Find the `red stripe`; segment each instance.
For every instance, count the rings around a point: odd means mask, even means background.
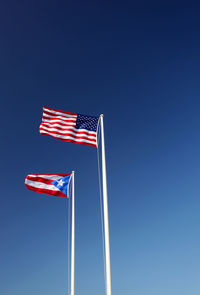
[[[55,181],[52,179],[47,179],[40,177],[34,177],[29,175],[25,178],[32,181],[39,182],[46,184],[51,184],[52,186],[52,181]]]
[[[46,189],[37,188],[30,186],[26,184],[25,185],[28,189],[38,193],[42,193],[44,194],[56,196],[61,197],[63,197],[67,198],[67,196],[63,193],[60,191],[54,191]]]
[[[63,113],[67,114],[76,115],[78,114],[76,113],[68,112],[55,109],[48,108],[45,106],[42,107],[45,108],[49,110]],[[45,112],[44,108],[43,111]]]
[[[57,131],[48,131],[44,129],[41,127],[40,126],[40,130],[45,131],[43,132],[47,132],[51,134],[57,134],[63,136],[69,136],[74,138],[75,139],[83,139],[88,140],[92,142],[95,142],[96,144],[96,139],[90,138],[89,134],[88,137],[83,136],[79,137],[70,133],[67,133],[63,134]],[[59,137],[58,139],[60,139]]]
[[[57,116],[55,117],[47,117],[43,115],[42,119],[45,120],[60,120],[66,122],[67,124],[70,123],[75,123],[76,125],[76,120],[72,120],[69,118],[68,120],[61,118],[57,118]]]
[[[54,174],[50,173],[52,174],[31,174],[33,175],[41,177],[39,176],[44,175],[48,175],[61,176],[65,177],[66,176],[71,175],[71,173],[65,174]],[[28,176],[29,176],[29,175],[28,174]]]
[[[62,125],[64,126],[62,127],[54,126],[61,123],[42,122],[40,126],[44,126],[48,128],[54,128],[62,130],[74,130],[71,128],[75,128],[75,126]],[[46,124],[50,124],[50,126],[48,125]],[[76,130],[73,131],[76,132]]]
[[[61,122],[57,122],[57,123],[56,122],[52,122],[44,121],[42,119],[42,124],[45,123],[53,125],[51,124],[59,124],[63,126],[64,127],[75,127],[75,125],[73,125],[70,123],[66,124]]]
[[[70,116],[66,116],[63,114],[55,114],[43,109],[43,116],[46,114],[52,116],[52,117],[63,116],[65,118],[72,118],[77,119],[77,115],[78,114],[72,114],[74,115],[68,114]],[[74,117],[75,115],[76,117]]]
[[[77,131],[70,128],[65,129],[61,128],[58,129],[62,131],[66,131],[65,133],[63,133],[58,131],[50,130],[55,127],[48,127],[47,125],[48,130],[47,130],[43,127],[47,127],[45,125],[41,124],[39,128],[39,129],[44,131],[47,132],[51,133],[58,134],[65,136],[66,135],[70,135],[74,137],[75,137],[79,138],[75,135],[79,135],[87,136],[88,137],[84,139],[87,139],[91,137],[91,139],[95,140],[96,138],[96,134],[90,134],[84,131],[79,131],[77,128]],[[74,135],[69,132],[67,132],[68,131],[71,131],[75,133],[76,134]],[[81,138],[83,137],[78,137]]]
[[[54,127],[53,125],[57,123],[48,123],[52,125],[52,126],[45,125],[48,124],[44,122],[40,125],[41,129],[43,126],[49,128],[49,129],[54,128],[59,129],[57,130],[65,131],[70,130],[74,132],[74,133],[83,134],[91,136],[96,137],[96,134],[92,134],[88,133],[91,132],[86,130],[84,131],[79,131],[79,129],[77,129],[75,130],[70,127],[66,127],[64,128],[56,126]],[[76,128],[75,126],[72,127]]]
[[[61,124],[64,124],[69,125],[67,124],[72,123],[76,124],[76,121],[70,119],[72,118],[69,118],[69,120],[64,119],[60,118],[57,117],[59,116],[57,116],[53,118],[54,117],[49,117],[44,116],[42,117],[42,121],[44,121],[48,120],[47,122],[47,124],[49,120],[50,122],[49,122],[50,124],[53,119],[54,121],[57,120],[65,122]]]
[[[95,144],[90,143],[92,144],[88,143],[82,142],[73,141],[75,140],[65,139],[59,138],[52,135],[51,136],[57,139],[59,139],[66,142],[70,142],[78,144],[81,144],[89,146],[97,147],[97,146],[96,142]],[[50,135],[48,134],[40,133],[42,134],[40,135]]]

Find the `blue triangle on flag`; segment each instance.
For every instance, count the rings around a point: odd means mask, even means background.
[[[72,175],[67,175],[67,176],[59,178],[59,179],[52,181],[52,184],[57,188],[63,193],[67,196],[69,197],[68,194],[68,186],[71,176]]]

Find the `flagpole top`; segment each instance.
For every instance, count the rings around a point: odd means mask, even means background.
[[[100,117],[104,117],[104,114],[100,114]]]

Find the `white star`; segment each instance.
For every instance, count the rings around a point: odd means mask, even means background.
[[[59,179],[61,180],[57,180],[58,186],[61,186],[62,187],[65,182],[64,183],[63,179]]]

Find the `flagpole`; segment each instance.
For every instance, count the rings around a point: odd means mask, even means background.
[[[109,231],[109,226],[108,207],[107,187],[106,164],[105,153],[104,129],[103,118],[103,114],[100,115],[101,129],[101,134],[102,154],[102,177],[103,191],[103,195],[104,223],[105,245],[105,250],[106,270],[106,295],[112,295],[112,291],[111,274],[110,254],[110,250]]]
[[[75,199],[74,182],[74,171],[72,171],[72,221],[71,238],[71,295],[75,295]]]

